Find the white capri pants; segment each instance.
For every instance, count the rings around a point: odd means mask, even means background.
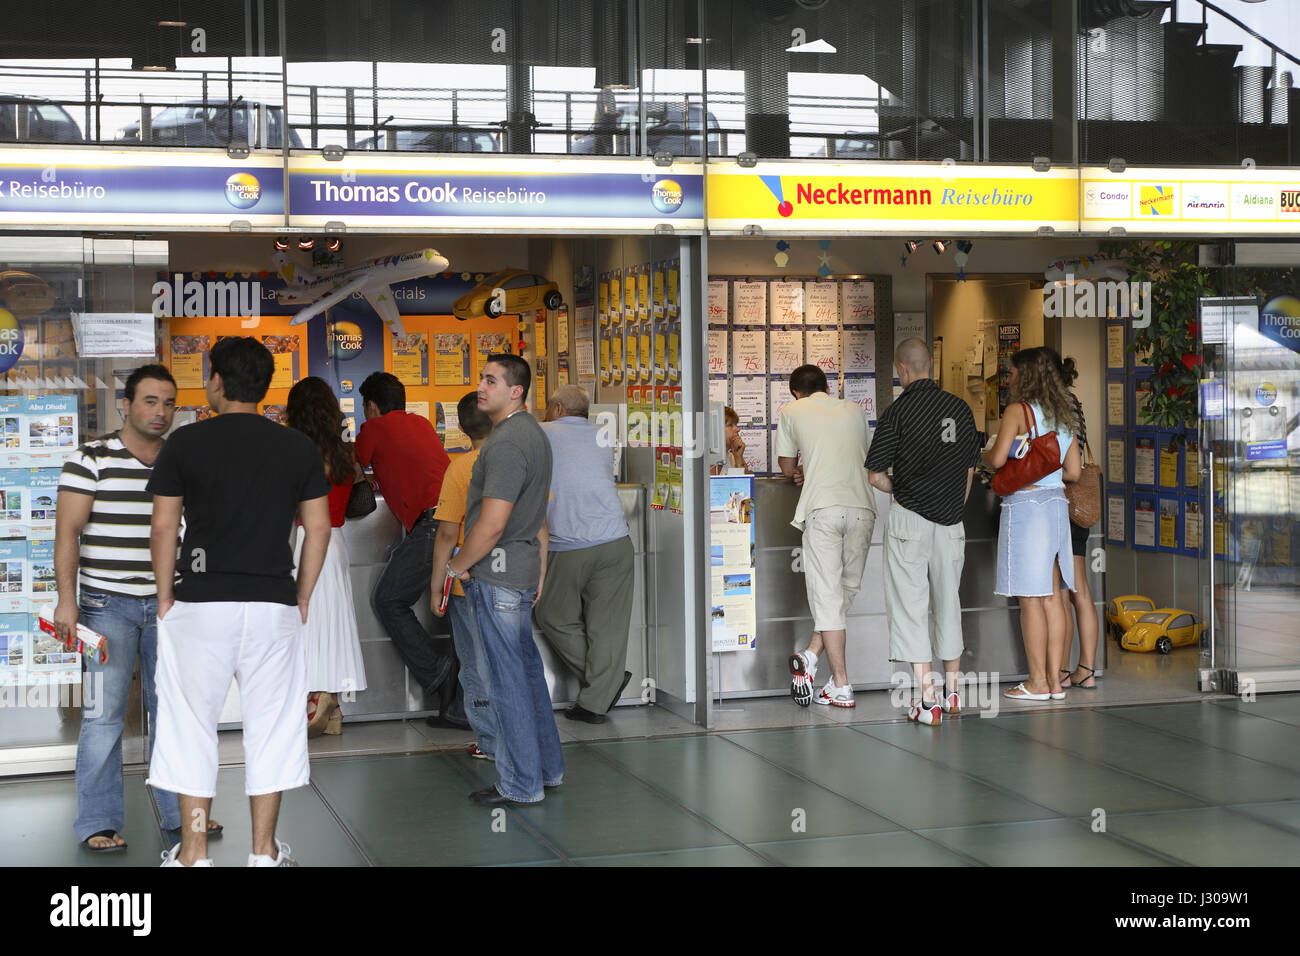
[[[196,797],[214,797],[218,770],[217,724],[232,678],[239,683],[247,795],[254,796],[297,788],[310,782],[304,702],[308,693],[301,615],[297,607],[263,602],[177,602],[158,623],[157,697],[158,726],[147,782],[156,788]]]
[[[814,510],[806,516],[802,539],[802,556],[807,596],[815,631],[845,630],[847,613],[860,588],[876,517],[875,510],[855,507],[831,506]]]
[[[920,664],[931,661],[933,652],[942,661],[959,659],[964,649],[959,589],[965,554],[964,524],[960,521],[950,526],[940,525],[904,508],[895,501],[890,506],[885,537],[885,594],[890,636],[890,660]]]

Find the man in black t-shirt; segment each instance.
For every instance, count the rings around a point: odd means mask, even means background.
[[[253,835],[249,866],[291,866],[288,846],[274,837],[281,791],[305,785],[309,778],[306,729],[300,706],[308,691],[302,631],[329,540],[328,483],[318,451],[305,435],[262,418],[256,411],[273,375],[273,357],[257,339],[231,337],[212,348],[207,397],[219,416],[179,430],[157,457],[147,489],[155,495],[150,549],[158,588],[158,727],[148,782],[179,794],[183,841],[164,856],[164,866],[208,865],[206,823],[218,776],[217,723],[232,677],[238,681]],[[290,537],[296,515],[305,533],[296,583]],[[183,511],[186,525],[178,566],[175,544]]]

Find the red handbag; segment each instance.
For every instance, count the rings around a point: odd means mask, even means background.
[[[994,475],[991,485],[994,492],[1004,497],[1034,483],[1061,468],[1060,447],[1055,430],[1039,435],[1035,417],[1029,404],[1022,402],[1029,430],[1028,452],[1022,458],[1009,458]]]

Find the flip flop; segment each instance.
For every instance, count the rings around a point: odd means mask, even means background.
[[[105,829],[92,834],[82,841],[83,846],[89,851],[95,853],[113,852],[120,851],[127,849],[127,845],[125,842],[121,844],[112,844],[105,846],[91,846],[89,840],[96,838],[112,838],[121,836],[115,830],[109,829]]]
[[[1018,700],[1047,701],[1051,699],[1050,693],[1036,694],[1028,691],[1023,682],[1011,689],[1003,692],[1003,696],[1009,699]]]

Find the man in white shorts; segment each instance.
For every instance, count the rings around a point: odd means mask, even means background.
[[[931,351],[923,340],[911,337],[898,344],[894,362],[903,390],[880,418],[866,464],[871,485],[895,496],[888,515],[885,536],[885,591],[890,637],[890,660],[910,663],[920,696],[912,699],[907,712],[910,720],[930,725],[940,723],[943,713],[960,711],[957,683],[963,643],[959,586],[965,557],[964,510],[982,445],[969,407],[963,400],[939,388],[931,376]],[[937,700],[930,666],[933,654],[943,661],[946,689],[942,702]]]
[[[803,486],[791,525],[803,532],[802,557],[809,606],[813,617],[813,633],[807,649],[791,655],[792,696],[797,705],[806,706],[811,702],[840,707],[855,707],[852,687],[848,680],[845,653],[847,612],[859,590],[876,518],[875,502],[864,467],[869,442],[866,419],[858,404],[829,397],[825,373],[816,365],[803,365],[792,372],[789,387],[796,400],[781,409],[774,445],[781,473]],[[832,677],[817,695],[812,692],[818,664],[823,652],[829,660]]]
[[[218,416],[181,429],[162,447],[147,488],[154,494],[151,552],[158,593],[158,729],[147,783],[179,794],[182,841],[164,855],[164,866],[208,865],[206,824],[218,774],[217,722],[232,679],[239,683],[247,794],[251,803],[253,847],[248,866],[293,866],[288,846],[275,837],[281,791],[305,785],[309,778],[306,729],[301,708],[308,691],[302,632],[330,536],[327,481],[319,452],[304,434],[272,422],[257,414],[275,368],[271,354],[257,339],[233,337],[220,340],[211,351],[207,397]],[[305,530],[296,584],[290,536],[296,515]],[[183,511],[186,525],[178,568],[176,545]]]

